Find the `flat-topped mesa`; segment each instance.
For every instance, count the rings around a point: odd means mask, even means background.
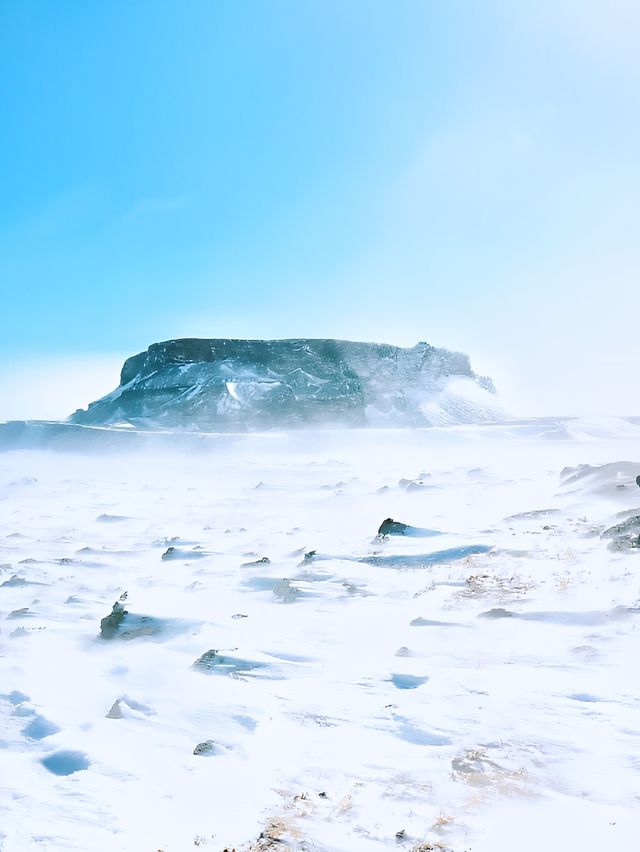
[[[208,431],[229,431],[329,424],[337,426],[396,425],[416,426],[493,420],[499,414],[491,380],[473,373],[467,355],[437,348],[422,342],[409,349],[383,344],[322,339],[256,340],[214,339],[182,339],[153,344],[147,350],[124,361],[119,387],[84,410],[77,410],[69,419],[72,423],[92,425],[132,424],[140,428],[178,428]]]

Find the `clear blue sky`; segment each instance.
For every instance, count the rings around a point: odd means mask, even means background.
[[[0,416],[60,415],[115,385],[120,360],[155,341],[178,336],[336,336],[412,344],[420,339],[466,351],[480,368],[492,373],[517,409],[529,411],[637,413],[640,300],[638,226],[640,219],[640,8],[635,0],[387,0],[182,0],[27,0],[4,0],[0,5],[0,280],[3,294],[0,321]]]

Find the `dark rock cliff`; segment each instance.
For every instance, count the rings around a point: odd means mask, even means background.
[[[153,344],[147,351],[127,359],[122,370],[119,388],[71,416],[70,423],[89,425],[128,423],[145,428],[179,428],[220,431],[326,424],[342,426],[384,425],[423,425],[491,419],[495,412],[492,380],[477,376],[471,369],[468,356],[420,343],[409,349],[383,344],[331,340],[299,339],[280,340],[182,339]]]

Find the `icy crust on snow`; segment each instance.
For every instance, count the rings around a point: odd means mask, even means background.
[[[124,362],[119,388],[70,417],[78,424],[109,424],[126,422],[147,428],[164,427],[228,431],[326,423],[345,426],[384,425],[443,425],[458,422],[479,422],[496,418],[500,410],[490,378],[477,376],[471,369],[468,356],[420,343],[411,348],[349,341],[300,339],[282,340],[211,340],[183,339],[158,343]]]
[[[112,849],[181,851],[192,848],[329,850],[438,849],[481,852],[635,851],[640,830],[637,655],[640,624],[638,442],[638,425],[602,421],[572,426],[578,438],[531,423],[492,427],[225,435],[184,453],[148,449],[104,455],[22,450],[0,455],[0,846],[4,852]]]

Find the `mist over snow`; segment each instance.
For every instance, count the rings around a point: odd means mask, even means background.
[[[611,848],[633,852],[640,829],[636,732],[640,694],[634,678],[640,608],[637,562],[640,558],[639,424],[610,418],[407,430],[335,430],[200,436],[199,440],[150,433],[135,452],[81,450],[81,445],[0,453],[0,709],[3,767],[0,783],[0,845],[4,851],[110,849],[179,852],[196,844],[212,849],[377,850],[392,848],[492,852]]]

